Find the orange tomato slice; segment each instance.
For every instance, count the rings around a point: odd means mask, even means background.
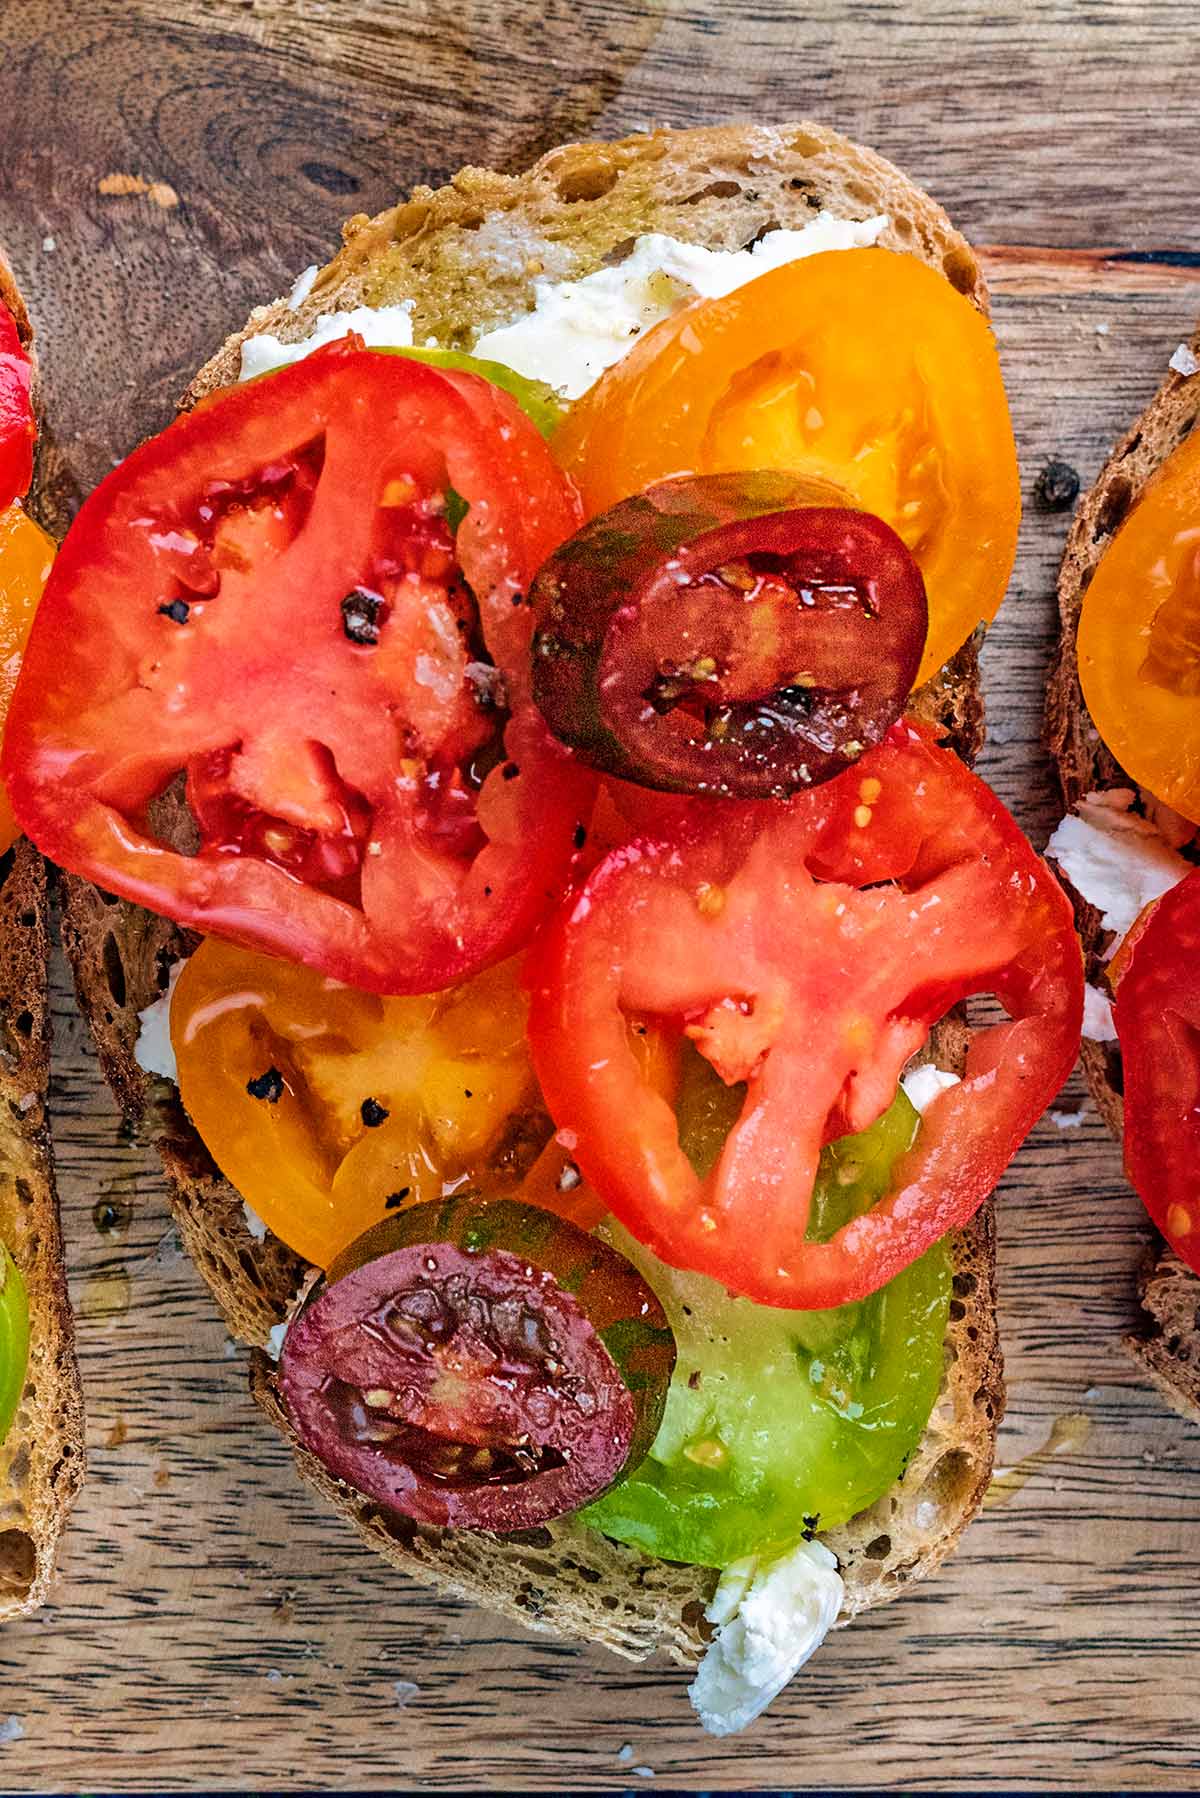
[[[929,633],[918,681],[928,678],[1000,604],[1011,571],[1021,510],[1016,452],[994,338],[985,320],[941,275],[907,254],[869,248],[820,254],[772,271],[723,298],[697,302],[654,327],[573,406],[554,440],[554,451],[579,488],[589,517],[666,476],[768,468],[815,476],[846,489],[856,506],[880,516],[898,532],[922,569],[929,601]]]
[[[1100,562],[1085,595],[1078,628],[1077,655],[1083,696],[1100,736],[1132,779],[1191,821],[1200,823],[1200,435],[1193,434],[1166,460],[1122,525]]]
[[[0,731],[6,717],[32,620],[56,553],[53,541],[28,515],[18,502],[0,512]],[[10,847],[20,833],[4,790],[0,786],[0,854]]]

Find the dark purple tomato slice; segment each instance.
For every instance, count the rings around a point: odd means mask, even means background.
[[[880,740],[902,712],[919,670],[927,629],[926,595],[920,570],[896,533],[878,517],[850,509],[837,488],[797,476],[765,471],[676,478],[647,489],[588,522],[541,566],[529,594],[535,617],[534,697],[552,731],[582,758],[609,774],[665,791],[754,799],[781,796],[834,777]]]
[[[401,1211],[360,1237],[330,1269],[329,1277],[287,1333],[278,1376],[284,1403],[302,1440],[334,1474],[381,1504],[426,1524],[504,1532],[531,1527],[579,1508],[641,1462],[659,1427],[675,1359],[675,1340],[656,1296],[625,1258],[564,1220],[529,1206],[466,1195]]]

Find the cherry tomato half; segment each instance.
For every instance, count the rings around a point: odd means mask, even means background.
[[[1114,1021],[1121,1049],[1124,1086],[1124,1154],[1127,1174],[1158,1228],[1186,1264],[1200,1273],[1200,896],[1199,869],[1170,890],[1138,920],[1122,948],[1120,969],[1114,963],[1115,986]]]
[[[671,791],[746,798],[778,797],[834,776],[880,739],[903,710],[921,659],[927,619],[922,576],[902,542],[883,521],[851,510],[827,484],[766,472],[682,478],[654,486],[591,520],[544,563],[529,593],[535,616],[534,696],[552,730],[594,766],[644,785]]]
[[[528,1006],[516,962],[507,962],[432,996],[385,998],[340,984],[305,968],[209,939],[188,960],[172,998],[171,1029],[183,1102],[217,1165],[268,1227],[304,1259],[324,1268],[356,1237],[389,1214],[469,1185],[515,1191],[541,1155],[553,1130],[537,1096],[525,1031]],[[537,1177],[552,1190],[566,1158],[550,1155]]]
[[[576,525],[576,504],[536,430],[510,398],[474,376],[368,351],[347,338],[268,378],[222,392],[133,453],[84,504],[59,558],[33,628],[6,733],[3,768],[18,821],[62,865],[176,920],[381,992],[427,992],[509,955],[534,929],[565,885],[595,783],[548,734],[530,696],[530,612],[520,601],[539,563]],[[147,808],[182,772],[200,833],[195,855],[157,839]],[[447,516],[448,493],[464,516]]]
[[[552,1117],[575,1140],[578,1166],[619,1220],[665,1261],[712,1277],[761,1303],[798,1308],[836,1306],[876,1290],[950,1228],[971,1218],[1072,1066],[1080,1039],[1083,992],[1081,956],[1068,900],[991,791],[923,730],[904,723],[851,771],[782,805],[679,803],[674,825],[616,848],[554,919],[530,961],[534,1063]],[[867,1127],[891,1104],[902,1068],[952,1005],[981,992],[998,997],[1010,1020],[974,1032],[962,1082],[934,1099],[886,1197],[824,1243],[807,1240],[813,1186],[822,1144]],[[627,1045],[627,1017],[644,1016],[692,1040],[728,1086],[747,1082],[741,1113],[711,1173],[700,1177],[681,1148],[675,1112],[643,1079]]]
[[[670,475],[770,468],[824,478],[846,489],[855,504],[890,524],[911,551],[924,577],[929,603],[929,634],[918,678],[927,679],[1001,603],[1014,559],[1020,510],[1016,453],[995,344],[986,321],[942,276],[911,256],[875,247],[819,254],[771,271],[723,298],[695,302],[652,329],[570,409],[554,449],[579,487],[588,517]]]
[[[1194,432],[1163,464],[1105,552],[1084,595],[1078,630],[1077,651],[1081,687],[1089,711],[1102,739],[1131,777],[1189,820],[1200,820],[1200,435]]]
[[[663,1309],[643,1279],[615,1250],[543,1211],[471,1197],[417,1207],[369,1231],[331,1270],[330,1279],[287,1332],[278,1376],[283,1399],[299,1435],[332,1472],[377,1501],[428,1524],[504,1531],[535,1526],[592,1500],[643,1459],[659,1427],[676,1353]]]

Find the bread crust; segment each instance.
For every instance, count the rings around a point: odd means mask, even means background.
[[[305,336],[320,312],[411,300],[415,341],[458,342],[529,307],[537,274],[570,279],[590,272],[641,232],[657,230],[719,248],[742,247],[770,225],[799,225],[823,206],[848,218],[891,215],[881,243],[921,256],[986,313],[987,294],[975,255],[938,207],[886,161],[818,125],[767,129],[736,127],[645,134],[614,143],[565,146],[517,178],[469,168],[438,192],[423,188],[375,219],[350,219],[343,247],[295,309],[284,299],[256,310],[195,378],[180,403],[186,408],[237,377],[244,338],[267,329],[287,340]],[[470,1598],[531,1627],[598,1642],[633,1660],[662,1649],[683,1663],[695,1662],[709,1633],[703,1614],[716,1574],[654,1560],[565,1521],[520,1539],[428,1530],[388,1515],[336,1481],[297,1443],[279,1403],[270,1360],[260,1352],[253,1356],[252,1387],[260,1405],[293,1446],[302,1477],[387,1560],[447,1592]],[[113,1091],[164,1156],[181,1233],[235,1335],[261,1349],[290,1306],[305,1266],[273,1238],[253,1239],[238,1195],[221,1179],[168,1083],[147,1078],[133,1059],[139,1012],[165,988],[172,960],[190,946],[186,932],[66,877],[64,933],[80,996]],[[930,1426],[903,1478],[875,1507],[827,1538],[843,1564],[847,1595],[843,1620],[889,1598],[941,1563],[978,1507],[988,1482],[1003,1392],[994,1298],[994,1235],[990,1203],[950,1245],[956,1283],[943,1386]],[[970,762],[978,751],[984,727],[974,641],[919,694],[915,710],[945,728],[949,743]],[[942,1066],[960,1066],[966,1031],[950,1019],[930,1044]]]
[[[1057,587],[1061,635],[1047,690],[1045,738],[1056,767],[1065,808],[1069,811],[1087,792],[1136,785],[1111,754],[1093,724],[1082,695],[1077,658],[1077,633],[1084,596],[1096,569],[1119,528],[1164,460],[1190,435],[1200,417],[1200,372],[1187,376],[1171,370],[1139,417],[1114,448],[1091,490],[1080,500],[1065,549]],[[1140,1331],[1125,1337],[1125,1346],[1172,1404],[1184,1415],[1200,1422],[1200,1280],[1161,1242],[1138,1281],[1143,1312]],[[1123,1133],[1123,1087],[1120,1046],[1083,1039],[1081,1061],[1090,1092],[1107,1128],[1119,1141]],[[1111,936],[1102,926],[1101,915],[1060,875],[1073,900],[1089,981],[1102,987]],[[1189,343],[1194,355],[1200,354],[1200,324]]]
[[[21,1272],[27,1290],[30,1322],[30,1356],[26,1385],[14,1421],[0,1448],[0,1621],[36,1610],[46,1597],[60,1536],[84,1474],[84,1428],[47,1115],[49,1053],[47,885],[44,862],[28,841],[22,838],[0,858],[0,1233]],[[6,261],[0,254],[0,299],[13,314],[23,345],[33,359],[33,331],[25,304]]]

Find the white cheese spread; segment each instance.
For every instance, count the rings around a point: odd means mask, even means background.
[[[317,349],[352,332],[357,332],[368,346],[406,348],[413,344],[412,303],[406,302],[398,305],[374,308],[364,306],[319,316],[311,332],[299,342],[286,343],[269,333],[261,333],[246,339],[241,348],[240,380],[245,381],[303,359]]]
[[[502,363],[525,376],[546,382],[567,399],[577,399],[650,328],[698,297],[720,298],[774,268],[819,252],[873,245],[889,222],[886,216],[851,222],[822,211],[798,230],[780,229],[768,233],[748,250],[721,252],[656,234],[639,236],[630,255],[618,264],[573,281],[534,283],[534,310],[514,322],[482,335],[474,345],[474,355]]]

